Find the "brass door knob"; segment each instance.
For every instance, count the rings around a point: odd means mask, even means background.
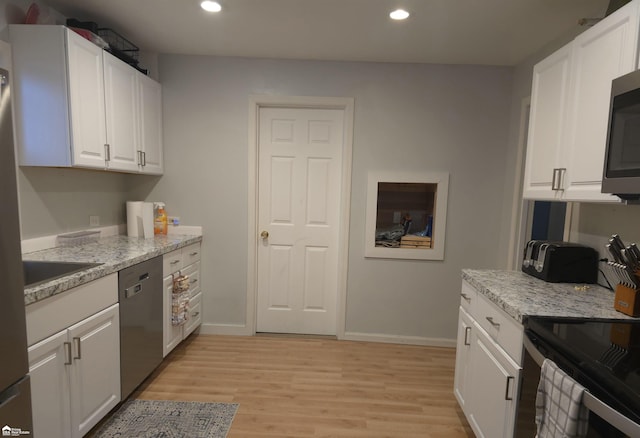
[[[267,232],[266,230],[261,232],[260,237],[263,239],[267,239],[269,236],[268,230]]]

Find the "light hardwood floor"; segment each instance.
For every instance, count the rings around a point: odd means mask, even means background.
[[[328,338],[268,336],[243,337],[206,335],[193,335],[179,346],[131,397],[135,398],[239,403],[239,408],[227,438],[290,437],[294,438],[319,437],[372,438],[393,437],[474,437],[452,393],[455,355],[455,349],[373,343],[340,341]]]

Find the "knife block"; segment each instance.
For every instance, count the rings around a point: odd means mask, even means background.
[[[633,317],[640,316],[640,291],[620,284],[617,284],[615,291],[615,297],[614,308],[620,312]]]

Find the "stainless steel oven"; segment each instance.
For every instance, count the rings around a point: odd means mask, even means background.
[[[587,390],[582,401],[589,410],[589,427],[587,437],[640,437],[640,321],[605,321],[549,318],[531,318],[526,322],[524,355],[521,386],[516,422],[516,437],[534,437],[536,433],[535,416],[535,397],[540,375],[540,368],[545,358],[550,359]]]

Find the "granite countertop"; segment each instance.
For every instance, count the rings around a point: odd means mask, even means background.
[[[580,287],[584,284],[550,283],[541,280],[519,271],[481,270],[463,269],[462,278],[471,284],[475,289],[501,308],[508,314],[521,323],[529,316],[569,317],[608,319],[636,319],[614,310],[614,292],[595,284],[586,285],[585,290]]]
[[[29,305],[53,296],[72,288],[97,279],[138,263],[203,240],[201,235],[176,235],[156,236],[152,239],[146,239],[119,235],[102,238],[95,242],[77,245],[59,247],[28,253],[22,255],[23,260],[38,261],[52,261],[102,263],[101,265],[92,268],[30,287],[25,288],[25,305]]]

